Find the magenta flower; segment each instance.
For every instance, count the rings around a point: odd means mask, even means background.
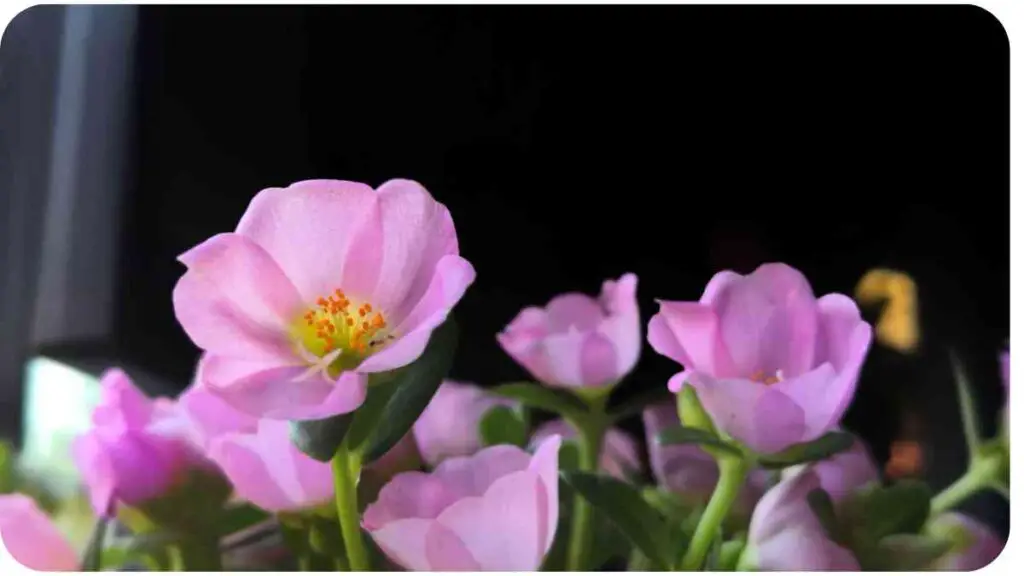
[[[681,424],[675,403],[667,402],[643,410],[643,421],[649,457],[653,475],[657,483],[669,491],[695,501],[706,502],[714,490],[719,476],[718,466],[713,457],[696,444],[661,445],[656,440],[658,433]],[[739,513],[748,514],[762,494],[767,480],[767,474],[759,469],[748,474],[746,484],[738,495],[734,506]]]
[[[1006,542],[986,525],[964,514],[952,512],[942,514],[930,523],[929,532],[948,538],[954,543],[952,550],[937,561],[930,568],[941,571],[974,571],[989,565],[1001,554],[1005,546]]]
[[[522,310],[497,338],[505,351],[538,380],[548,385],[572,388],[600,388],[615,384],[631,371],[639,359],[641,344],[641,328],[636,296],[637,276],[628,273],[616,281],[605,281],[598,299],[579,293],[563,294],[552,299],[545,308],[531,307]]]
[[[849,405],[872,337],[870,325],[862,320],[856,304],[846,296],[831,293],[816,300],[808,282],[800,272],[783,264],[765,264],[746,277],[727,270],[713,276],[699,302],[660,302],[660,311],[650,321],[648,335],[649,344],[659,353],[681,363],[686,369],[669,380],[669,389],[677,393],[685,382],[693,386],[702,404],[720,431],[762,453],[774,453],[798,443],[812,441],[836,427]]]
[[[600,469],[611,476],[625,481],[638,474],[642,468],[637,444],[626,432],[617,428],[609,428],[605,435],[599,463]],[[564,420],[559,419],[547,422],[540,426],[533,435],[530,445],[535,448],[552,436],[559,436],[566,440],[575,440],[578,431]]]
[[[864,443],[858,438],[850,449],[825,460],[809,465],[818,476],[821,488],[828,493],[833,502],[839,503],[855,491],[867,485],[879,482],[881,478],[878,468],[872,456]],[[785,469],[783,473],[783,478],[797,476],[807,465]]]
[[[0,494],[0,539],[3,545],[15,560],[23,566],[35,571],[79,571],[79,562],[75,551],[69,542],[48,517],[30,497],[20,494]]]
[[[406,569],[420,571],[537,571],[553,541],[558,523],[558,455],[561,439],[553,436],[543,443],[533,456],[517,447],[506,445],[489,447],[470,457],[447,459],[432,473],[410,472],[397,475],[380,493],[379,499],[367,508],[363,517],[363,525],[381,549],[394,561]]]
[[[433,398],[414,424],[413,433],[421,455],[425,462],[433,467],[448,458],[471,455],[481,448],[479,429],[480,422],[485,413],[494,407],[500,405],[511,406],[512,402],[489,394],[484,390],[474,385],[446,380],[441,385]]]
[[[392,179],[375,191],[362,183],[316,180],[261,191],[252,201],[234,232],[216,235],[179,257],[188,269],[175,287],[173,297],[177,318],[191,339],[206,352],[198,371],[203,383],[240,410],[256,416],[284,419],[316,419],[353,411],[364,401],[368,375],[407,366],[421,355],[434,328],[441,324],[475,278],[474,268],[459,255],[456,233],[449,211],[416,182]]]
[[[193,443],[186,422],[173,402],[167,399],[151,400],[138,390],[123,371],[112,368],[101,377],[101,400],[92,413],[92,428],[74,441],[72,448],[73,459],[90,493],[92,505],[97,515],[112,515],[116,501],[135,506],[163,495],[193,469],[211,469],[211,465]]]
[[[785,478],[767,492],[757,504],[752,515],[747,546],[740,563],[753,569],[767,571],[860,571],[859,563],[851,552],[829,539],[820,522],[806,499],[811,491],[820,486],[818,475],[811,469],[804,469],[799,474]]]

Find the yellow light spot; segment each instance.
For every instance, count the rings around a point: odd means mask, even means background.
[[[882,308],[875,328],[877,342],[904,353],[911,353],[918,348],[920,338],[917,287],[913,279],[903,272],[886,269],[875,269],[868,272],[860,281],[855,290],[855,297],[860,304],[871,305],[881,304]]]

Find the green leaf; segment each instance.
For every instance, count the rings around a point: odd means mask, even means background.
[[[395,377],[395,390],[382,410],[375,418],[376,426],[375,432],[368,442],[359,444],[360,450],[364,455],[364,462],[370,463],[385,455],[410,429],[434,396],[442,381],[447,376],[453,362],[458,341],[458,328],[453,318],[449,317],[447,321],[434,330],[422,355],[412,364],[402,369]]]
[[[820,488],[816,488],[808,494],[807,499],[809,505],[814,512],[823,528],[833,541],[841,541],[841,537],[839,531],[840,526],[832,500],[828,493]]]
[[[595,509],[601,511],[621,532],[628,539],[656,564],[659,570],[666,570],[672,567],[674,560],[672,552],[674,538],[670,528],[665,521],[643,498],[634,487],[608,476],[583,472],[562,472],[562,476],[574,492],[586,499]]]
[[[320,420],[294,421],[290,423],[290,435],[292,443],[301,451],[307,455],[321,462],[329,462],[337,451],[345,437],[353,420],[353,413],[343,414]]]
[[[101,569],[104,543],[109,521],[106,517],[102,517],[97,518],[82,556],[81,565],[81,571],[86,572],[98,571]]]
[[[559,469],[565,471],[575,471],[579,469],[579,447],[577,443],[572,441],[563,441],[560,448],[559,455]]]
[[[611,420],[615,422],[638,414],[651,405],[672,400],[672,395],[665,392],[664,388],[659,388],[642,392],[617,405],[609,410]]]
[[[962,425],[965,439],[971,459],[977,454],[981,444],[981,436],[975,404],[971,391],[971,387],[962,364],[955,352],[949,351],[957,392]]]
[[[922,482],[914,480],[903,480],[889,486],[881,486],[877,485],[855,492],[846,498],[841,506],[839,515],[843,524],[849,527],[856,547],[872,546],[883,538],[895,534],[911,534],[918,533],[930,515],[931,490]]]
[[[736,455],[742,454],[738,449],[722,440],[712,433],[704,430],[683,426],[674,427],[666,429],[659,433],[656,440],[661,445],[692,444],[698,444],[709,447]]]
[[[819,461],[849,450],[854,444],[855,438],[852,434],[841,431],[828,432],[819,439],[806,443],[793,446],[779,453],[759,456],[759,462],[763,467],[771,469],[784,468],[800,464]]]
[[[569,419],[573,419],[578,416],[586,413],[589,409],[585,403],[570,392],[546,387],[540,384],[529,382],[520,382],[500,385],[490,390],[492,394],[515,400],[529,407],[559,414]]]
[[[480,438],[484,446],[491,446],[505,444],[509,444],[520,447],[526,447],[528,440],[528,433],[527,424],[521,419],[521,411],[505,406],[498,405],[492,408],[485,413],[480,420],[479,429]]]
[[[714,570],[719,561],[721,550],[723,543],[723,535],[720,527],[716,532],[714,537],[705,557],[704,561],[703,570],[706,571]]]
[[[913,534],[895,534],[883,538],[878,544],[878,570],[895,571],[928,571],[934,562],[950,551],[953,546],[952,542],[932,536]]]
[[[227,507],[222,514],[218,526],[221,537],[226,537],[266,521],[270,519],[270,515],[265,511],[248,504],[241,504]]]

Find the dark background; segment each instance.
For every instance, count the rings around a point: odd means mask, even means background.
[[[863,273],[880,265],[906,271],[919,283],[923,337],[920,351],[908,356],[877,346],[871,353],[847,424],[869,440],[881,461],[915,416],[927,456],[926,477],[940,488],[961,473],[964,453],[947,351],[954,347],[965,361],[991,432],[1003,398],[995,359],[1009,337],[1009,56],[1007,35],[995,17],[975,7],[700,7],[696,6],[486,7],[147,7],[139,8],[124,169],[112,328],[107,337],[22,346],[25,357],[41,352],[85,363],[132,362],[184,388],[198,353],[174,320],[170,294],[183,269],[174,257],[217,232],[232,230],[252,196],[261,189],[312,177],[357,180],[376,186],[393,176],[419,180],[453,213],[463,254],[477,268],[478,278],[457,310],[464,336],[452,377],[488,385],[525,376],[497,345],[493,336],[523,307],[571,289],[594,293],[606,278],[637,272],[644,322],[657,310],[653,298],[696,299],[715,270],[751,271],[760,262],[784,261],[806,272],[817,292],[851,292]],[[647,348],[639,366],[619,396],[662,386],[677,367]],[[1006,508],[998,498],[980,497],[974,509],[1006,530]]]

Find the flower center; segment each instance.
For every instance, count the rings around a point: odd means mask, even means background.
[[[383,312],[374,310],[370,303],[363,303],[357,306],[338,288],[331,294],[319,297],[314,306],[308,309],[294,324],[293,333],[300,347],[318,359],[338,351],[337,358],[330,363],[332,373],[355,367],[366,357],[395,337],[390,334]]]
[[[774,375],[766,375],[763,370],[758,370],[751,375],[751,380],[762,383],[766,385],[772,385],[780,382],[784,379],[782,370],[777,370]]]

